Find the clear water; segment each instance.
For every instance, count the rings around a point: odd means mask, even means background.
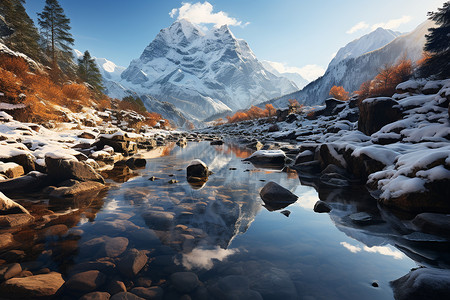
[[[296,172],[256,168],[252,165],[240,161],[252,153],[232,145],[210,146],[208,142],[190,143],[185,149],[174,145],[148,153],[147,166],[127,176],[109,175],[110,190],[98,197],[87,206],[70,203],[64,208],[80,206],[79,210],[69,214],[65,223],[72,228],[66,236],[49,238],[40,244],[43,252],[33,257],[49,268],[67,275],[76,264],[99,259],[101,255],[83,244],[98,236],[125,237],[130,241],[128,247],[149,251],[150,264],[136,276],[150,278],[154,285],[161,284],[168,296],[170,288],[167,284],[171,274],[178,271],[190,271],[196,273],[206,288],[210,290],[209,298],[214,299],[214,288],[221,279],[234,274],[244,282],[244,287],[260,293],[264,299],[394,299],[389,282],[406,274],[418,264],[393,245],[395,241],[389,224],[383,223],[370,226],[357,226],[348,221],[347,216],[353,212],[364,211],[379,214],[376,202],[357,189],[344,191],[322,190],[320,196],[329,200],[333,209],[330,214],[315,213],[312,209],[319,196],[313,187],[301,185]],[[298,202],[278,211],[267,211],[258,192],[268,181],[274,181],[298,195]],[[192,187],[186,180],[186,166],[194,157],[203,160],[214,173],[202,188]],[[148,217],[156,212],[164,212],[174,216],[160,221]],[[288,217],[279,212],[285,210],[291,212]],[[170,179],[176,179],[178,183],[168,184]],[[144,230],[148,237],[136,233]],[[155,181],[148,180],[152,176],[158,177]],[[54,205],[52,201],[49,208],[56,209]],[[371,286],[375,281],[379,287]]]

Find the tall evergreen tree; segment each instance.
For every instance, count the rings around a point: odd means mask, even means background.
[[[47,51],[51,59],[52,66],[56,69],[64,60],[67,61],[73,58],[71,46],[74,44],[74,40],[70,31],[71,28],[70,23],[70,19],[65,16],[63,8],[62,8],[57,0],[46,0],[46,4],[42,12],[43,13],[38,13],[38,22],[46,44]]]
[[[435,21],[438,27],[429,29],[430,34],[425,35],[427,40],[423,50],[427,51],[431,56],[424,62],[419,71],[420,75],[427,77],[433,75],[439,78],[450,78],[450,0],[444,3],[442,8],[439,8],[437,12],[428,12],[429,19]]]
[[[39,35],[36,27],[24,8],[25,0],[2,0],[0,3],[0,13],[4,16],[5,20],[13,30],[13,33],[4,39],[7,46],[16,51],[19,51],[36,60],[40,60],[41,56],[41,53],[38,41],[39,41]]]
[[[82,58],[78,60],[78,68],[77,73],[79,77],[82,81],[86,82],[93,86],[96,90],[101,91],[104,89],[102,82],[102,76],[99,70],[95,61],[91,56],[88,50],[86,50]]]

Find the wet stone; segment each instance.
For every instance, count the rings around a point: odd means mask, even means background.
[[[112,295],[122,292],[126,292],[127,290],[125,285],[122,281],[114,280],[107,285],[106,289],[109,294]]]
[[[106,276],[102,273],[96,270],[86,271],[87,272],[78,273],[69,278],[65,285],[65,287],[69,289],[74,291],[78,291],[87,292],[96,290],[100,286],[105,282]]]
[[[6,265],[0,267],[0,281],[8,280],[9,279],[16,276],[17,275],[22,272],[22,268],[20,264],[16,263],[12,264]]]
[[[55,225],[48,227],[43,230],[43,233],[45,237],[54,236],[61,236],[68,232],[68,228],[67,226],[63,224],[58,224],[60,225]]]
[[[331,206],[327,203],[323,201],[320,200],[316,202],[314,206],[314,212],[319,213],[327,213],[331,211]]]
[[[105,292],[93,292],[86,294],[79,298],[79,300],[107,300],[111,297],[109,293]]]
[[[42,297],[49,297],[54,295],[61,287],[65,283],[60,273],[52,272],[48,274],[44,274],[21,278],[12,278],[4,282],[0,287],[0,295],[9,295],[9,297],[19,299],[25,299]]]
[[[144,298],[138,296],[132,293],[128,292],[122,292],[114,295],[109,299],[114,300],[144,300]]]
[[[155,287],[147,287],[149,288],[143,287],[139,287],[133,288],[130,292],[136,295],[145,299],[147,299],[158,300],[163,299],[164,293],[163,289],[162,288],[158,286],[153,286]]]
[[[124,275],[130,278],[135,277],[143,267],[144,267],[148,260],[148,258],[144,251],[140,251],[136,249],[131,249],[126,252],[124,257],[119,261],[118,266],[119,271]]]
[[[200,282],[196,274],[192,272],[179,272],[172,274],[170,277],[172,283],[176,290],[182,293],[189,293],[193,291],[199,286]]]

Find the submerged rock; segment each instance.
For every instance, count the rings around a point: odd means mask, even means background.
[[[208,179],[207,178],[210,174],[210,172],[207,165],[202,161],[198,159],[194,159],[196,160],[191,161],[187,168],[187,180],[190,181],[192,177],[193,178],[205,178],[206,181]]]
[[[320,200],[316,202],[313,209],[315,211],[313,212],[322,213],[327,213],[331,211],[331,206],[327,203],[323,201]]]
[[[182,293],[189,293],[193,291],[199,286],[200,282],[196,274],[192,272],[179,272],[172,274],[170,277],[171,281],[174,286],[176,290]]]
[[[36,275],[22,278],[12,278],[6,281],[0,286],[0,290],[2,295],[8,295],[8,297],[16,299],[24,299],[44,297],[50,297],[56,294],[56,293],[61,287],[65,282],[60,273],[54,272],[50,272],[52,273]]]
[[[69,278],[69,280],[65,283],[65,287],[71,290],[76,291],[80,291],[87,292],[96,290],[99,287],[106,281],[106,276],[98,270],[85,271],[87,272],[78,273]]]
[[[111,296],[109,293],[105,292],[93,292],[86,294],[78,299],[80,300],[109,300]]]
[[[140,251],[136,249],[131,249],[126,252],[124,257],[119,261],[118,266],[119,271],[125,276],[130,278],[135,277],[146,264],[148,260],[148,258],[144,251]]]

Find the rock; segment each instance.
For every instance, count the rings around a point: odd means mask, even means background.
[[[351,184],[348,178],[338,173],[327,173],[320,176],[320,178],[321,183],[322,183],[329,186],[341,188],[345,187],[349,187]]]
[[[284,165],[286,158],[286,157],[285,153],[281,150],[259,150],[255,152],[252,155],[245,159],[243,160],[245,161],[249,161],[255,164],[267,164],[272,165],[270,164],[279,165]]]
[[[327,213],[331,211],[331,206],[325,202],[320,200],[316,202],[314,206],[314,212],[319,213]]]
[[[412,271],[406,275],[396,280],[390,282],[394,292],[394,296],[396,300],[408,300],[431,299],[450,299],[450,271],[445,269],[420,268]]]
[[[223,140],[214,140],[216,141],[212,141],[211,140],[210,145],[223,145],[224,144]]]
[[[4,281],[16,276],[17,275],[22,272],[22,268],[20,264],[18,263],[14,263],[12,264],[0,266],[0,281]]]
[[[262,149],[264,145],[259,141],[255,141],[255,142],[250,143],[246,145],[246,149],[247,148],[257,151]]]
[[[292,168],[297,171],[299,176],[302,177],[308,176],[307,177],[315,176],[321,172],[321,164],[319,161],[315,160],[313,161],[297,164],[293,167]]]
[[[5,234],[0,234],[0,249],[4,249],[9,247],[13,245],[14,245],[15,241],[14,242],[13,235],[10,233],[3,233]]]
[[[115,257],[119,256],[125,251],[127,247],[129,242],[127,238],[123,237],[116,237],[114,238],[110,238],[106,240],[104,247],[105,253],[107,257]]]
[[[191,161],[189,165],[187,167],[187,176],[188,182],[190,177],[207,178],[210,174],[210,172],[207,165],[202,161],[198,159],[194,159],[196,160]]]
[[[402,114],[398,106],[398,102],[390,98],[384,97],[380,97],[376,98],[371,98],[363,100],[360,105],[360,115],[358,121],[358,130],[359,130],[367,135],[371,135],[379,130],[384,126],[388,124],[399,120],[402,118]]]
[[[289,110],[287,109],[277,109],[276,112],[277,120],[276,118],[277,122],[281,122],[285,121],[289,113]]]
[[[122,281],[114,280],[107,285],[106,289],[110,295],[113,295],[122,292],[126,292],[127,290],[125,285]]]
[[[37,172],[31,172],[25,176],[18,177],[18,178],[0,181],[0,191],[7,193],[21,192],[26,191],[31,192],[42,188],[47,185],[47,175]]]
[[[168,181],[169,184],[173,184],[178,183],[178,180],[172,179]]]
[[[29,212],[21,205],[10,199],[1,192],[0,193],[0,210],[1,214],[7,214],[24,213],[29,215]]]
[[[59,225],[54,225],[43,229],[43,234],[45,237],[56,236],[61,236],[67,233],[68,229],[68,228],[66,225],[62,224],[57,224]]]
[[[297,201],[297,196],[288,190],[276,183],[271,181],[271,182],[267,183],[260,192],[260,195],[265,204],[266,208],[270,210],[277,210],[285,207]]]
[[[279,126],[276,124],[273,125],[268,128],[268,132],[276,132],[280,130]]]
[[[182,147],[182,148],[187,146],[187,141],[185,137],[184,137],[180,139],[175,143],[179,146]]]
[[[97,261],[93,261],[81,263],[75,265],[71,268],[68,270],[68,274],[71,275],[91,270],[97,270],[105,274],[109,274],[113,272],[115,268],[115,264],[109,261],[105,260],[99,260]]]
[[[2,283],[0,287],[0,291],[2,295],[8,295],[8,297],[18,299],[25,299],[43,297],[50,297],[54,295],[61,287],[65,283],[60,273],[52,272],[51,273],[32,276],[21,278],[12,278]]]
[[[61,182],[70,179],[74,179],[80,181],[95,181],[104,184],[105,182],[102,176],[101,176],[88,164],[84,162],[80,162],[75,160],[56,158],[46,156],[45,160],[47,168],[47,172],[50,178],[56,182]]]
[[[314,152],[310,150],[305,150],[301,152],[296,156],[294,164],[297,165],[301,163],[309,162],[314,160],[314,156],[315,156]]]
[[[365,212],[360,212],[349,215],[349,217],[353,223],[360,225],[370,225],[378,223],[380,223],[380,220],[375,219],[373,216]]]
[[[144,298],[139,297],[132,293],[128,292],[122,292],[114,295],[109,299],[112,300],[144,300]]]
[[[421,213],[416,216],[411,222],[418,227],[422,232],[439,235],[440,236],[450,237],[450,214],[428,213]]]
[[[126,165],[132,169],[140,168],[144,168],[146,165],[146,160],[142,158],[136,158],[132,157],[126,161]]]
[[[28,173],[36,170],[36,167],[33,156],[30,154],[21,154],[14,156],[0,159],[1,161],[6,162],[12,162],[17,164],[23,167],[25,173]]]
[[[24,175],[24,168],[21,166],[13,162],[10,162],[6,163],[0,162],[0,173],[4,174],[9,178],[15,178]]]
[[[175,289],[181,293],[190,293],[192,292],[199,286],[200,282],[196,274],[192,272],[175,272],[177,273],[173,273],[170,277],[172,283],[175,288]]]
[[[68,289],[79,292],[88,292],[93,291],[97,289],[105,282],[106,278],[104,274],[97,270],[85,271],[87,272],[78,273],[70,277],[68,281],[65,283],[65,287]]]
[[[345,159],[344,158],[343,154],[339,153],[339,146],[334,144],[322,144],[319,148],[319,154],[318,159],[321,164],[321,169],[325,169],[328,165],[333,164],[339,167],[339,168],[346,169],[347,167],[347,163]]]
[[[97,137],[93,134],[88,132],[84,132],[78,135],[79,138],[90,139],[94,139]]]
[[[162,288],[158,286],[154,286],[152,287],[147,287],[149,288],[143,287],[137,287],[133,288],[130,292],[136,295],[145,299],[158,300],[162,300],[164,295],[164,292]]]
[[[78,299],[80,300],[109,300],[110,298],[111,297],[109,293],[105,292],[93,292],[86,294]]]
[[[280,212],[282,214],[286,216],[286,217],[290,217],[288,216],[292,213],[288,210],[284,210]]]
[[[65,186],[55,187],[51,188],[50,191],[49,196],[58,198],[73,197],[77,197],[83,195],[89,194],[93,196],[97,195],[102,189],[105,189],[105,185],[99,182],[93,181],[86,181],[82,182],[77,181],[69,183],[68,182],[69,186]]]
[[[137,144],[131,139],[124,135],[113,135],[112,137],[102,136],[100,136],[100,140],[95,143],[92,145],[98,149],[103,149],[105,145],[107,145],[113,148],[115,152],[122,153],[125,155],[132,155],[136,153],[137,153],[138,147],[137,149]]]
[[[126,252],[124,257],[120,260],[118,264],[118,268],[121,273],[127,277],[132,278],[136,276],[142,268],[147,264],[148,258],[144,251],[140,251],[136,249],[131,249]]]
[[[33,222],[34,222],[35,218],[29,214],[23,213],[19,214],[0,215],[0,228],[9,228],[27,225]]]

